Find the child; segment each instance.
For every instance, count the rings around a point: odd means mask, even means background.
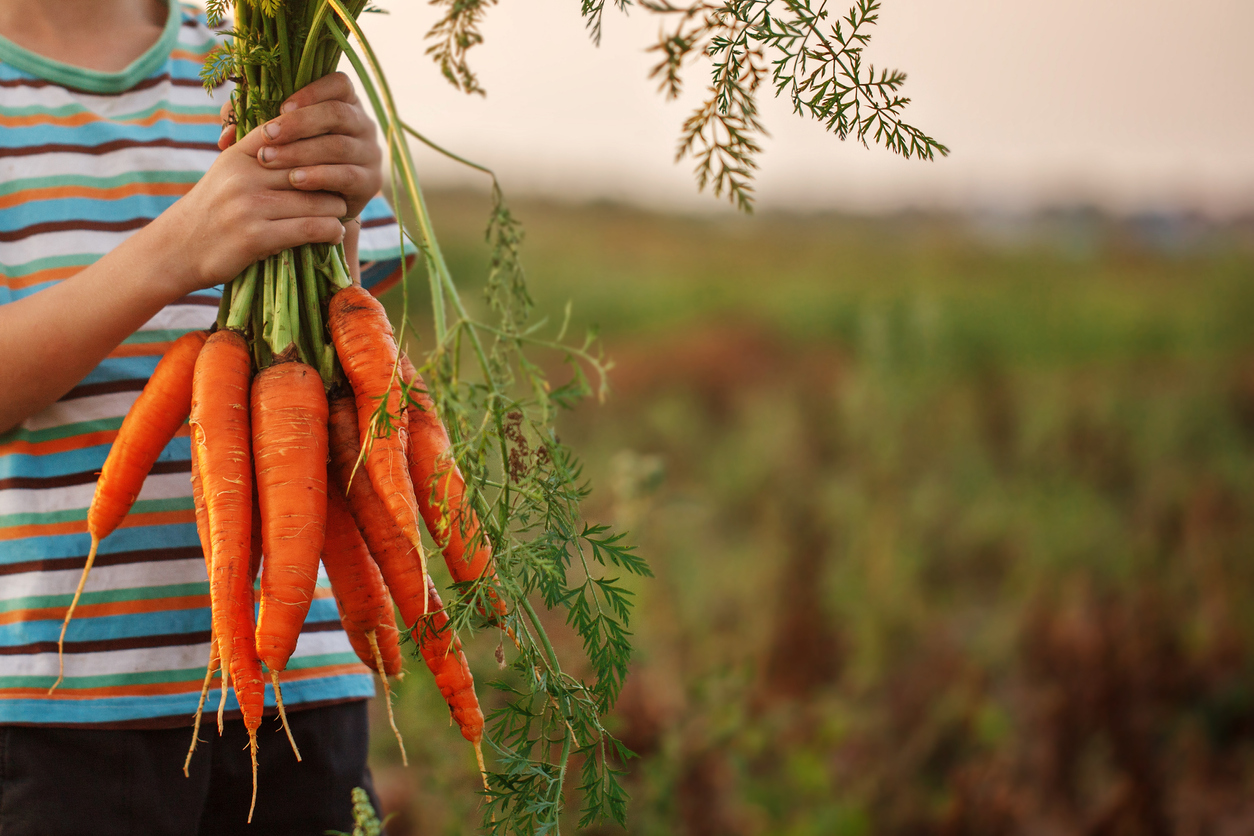
[[[105,540],[66,638],[65,680],[51,697],[46,693],[57,674],[56,638],[87,553],[85,510],[116,429],[167,345],[181,333],[213,323],[221,284],[266,255],[306,243],[343,241],[351,264],[367,261],[362,283],[377,286],[400,255],[398,229],[377,195],[382,181],[381,156],[371,124],[344,75],[329,76],[292,96],[276,119],[235,143],[233,126],[222,126],[227,87],[207,97],[196,74],[216,36],[194,12],[161,0],[0,0],[0,495],[0,833],[11,834],[318,833],[351,829],[349,790],[368,783],[365,702],[373,683],[351,652],[329,597],[315,600],[284,684],[285,704],[305,762],[298,764],[274,721],[263,723],[257,813],[245,826],[252,780],[241,721],[233,719],[222,739],[207,721],[187,779],[180,773],[209,650],[206,573],[191,511],[188,440],[179,436],[165,449],[124,527]]]

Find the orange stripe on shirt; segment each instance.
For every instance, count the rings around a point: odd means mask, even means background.
[[[48,114],[34,114],[18,116],[0,116],[0,127],[18,128],[40,125],[55,125],[63,127],[78,127],[88,124],[104,121],[148,127],[160,121],[169,121],[181,124],[217,124],[222,121],[218,111],[192,114],[177,113],[161,108],[140,119],[121,119],[105,120],[96,114],[86,111],[63,116]]]
[[[112,444],[118,434],[118,430],[104,430],[41,442],[16,441],[0,446],[0,456],[12,454],[47,455],[82,449],[93,446]],[[175,437],[187,437],[190,433],[190,428],[185,424],[176,432]]]
[[[33,114],[17,116],[0,116],[0,126],[7,127],[27,127],[36,125],[49,124],[67,127],[76,127],[95,122],[102,121],[100,117],[89,111],[81,111],[67,116],[61,116],[50,114]]]
[[[20,688],[0,689],[0,698],[34,698],[54,700],[96,699],[106,697],[132,697],[166,695],[193,692],[199,692],[203,678],[202,679],[160,683],[75,689],[68,682],[64,683],[52,695],[48,695],[46,688]],[[220,675],[215,675],[211,681],[220,685]]]
[[[15,290],[23,289],[40,283],[58,281],[72,276],[85,268],[80,265],[75,265],[37,271],[26,276],[18,277],[0,277],[0,285]]]
[[[46,688],[14,688],[0,689],[0,698],[34,698],[56,700],[92,699],[106,697],[135,697],[184,693],[198,693],[201,689],[204,677],[183,681],[75,689],[71,678],[49,697]],[[281,684],[295,681],[352,674],[370,673],[369,669],[359,662],[325,666],[283,672],[280,679]],[[211,691],[220,688],[221,675],[215,674],[211,681]]]
[[[280,684],[322,677],[361,673],[372,674],[369,668],[357,660],[353,662],[339,665],[323,666],[283,671],[280,676]]]
[[[204,64],[207,52],[195,52],[185,49],[176,49],[170,51],[170,57],[177,60],[184,60],[196,62],[199,65]]]
[[[108,358],[121,358],[143,356],[163,355],[173,343],[170,341],[144,343],[122,344],[109,353]]]
[[[28,525],[0,528],[0,541],[20,539],[28,537],[52,536],[87,533],[87,520],[78,521]],[[119,528],[160,525],[195,523],[194,509],[128,514]]]
[[[108,188],[104,188],[81,185],[61,186],[23,190],[0,198],[0,210],[36,201],[69,198],[77,198],[111,200],[137,195],[168,196],[180,197],[190,191],[194,184],[188,183],[141,182]],[[83,268],[56,268],[60,270],[71,269],[76,271]],[[30,278],[25,276],[22,281]]]
[[[16,441],[0,446],[0,456],[15,454],[38,455],[47,455],[106,444],[112,444],[118,434],[118,430],[103,430],[96,432],[66,437],[43,442]]]
[[[210,607],[210,601],[208,593],[201,595],[196,595],[126,601],[119,601],[96,604],[79,604],[75,610],[75,618],[80,620],[86,618],[184,610]],[[43,620],[52,620],[59,621],[64,618],[66,608],[63,606],[53,607],[22,609],[0,613],[0,625]]]

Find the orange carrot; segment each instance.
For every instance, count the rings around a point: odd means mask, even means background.
[[[237,574],[242,580],[232,590],[235,595],[229,605],[237,610],[233,622],[235,630],[232,636],[231,665],[231,680],[249,738],[253,783],[248,821],[251,822],[257,791],[257,740],[256,735],[261,723],[264,706],[265,682],[259,657],[256,650],[254,612],[255,608],[254,585],[255,578],[245,571]]]
[[[361,661],[377,674],[382,663],[385,675],[399,679],[403,678],[403,655],[400,648],[400,634],[396,626],[394,615],[389,613],[376,629],[373,644],[369,632],[356,630],[345,626],[345,631],[355,652]],[[346,618],[344,607],[337,601],[342,621]]]
[[[386,676],[399,674],[402,662],[392,604],[379,569],[366,547],[341,491],[336,486],[328,493],[327,516],[327,533],[322,558],[345,630],[354,649],[362,661],[380,676],[390,723],[400,748],[403,764],[407,766],[407,758],[402,737],[393,717],[390,686]]]
[[[248,819],[250,823],[255,804],[257,789],[257,745],[256,734],[262,720],[264,709],[265,680],[255,644],[256,581],[261,558],[261,540],[255,534],[251,539],[250,557],[245,571],[234,574],[230,606],[238,606],[234,619],[235,633],[232,637],[232,661],[231,680],[250,741],[250,755],[252,763],[252,798]],[[254,532],[260,529],[259,514],[256,501],[256,484],[253,485],[252,528]],[[294,751],[296,747],[289,730],[288,735]],[[300,756],[297,751],[296,756],[299,762]]]
[[[435,677],[436,683],[464,737],[474,745],[480,771],[486,785],[486,772],[481,747],[484,719],[474,688],[473,679],[459,639],[448,626],[449,622],[433,582],[428,580],[429,612],[416,636],[419,649],[428,667]]]
[[[261,601],[256,638],[258,653],[271,673],[283,671],[296,645],[303,624],[311,604],[324,537],[327,508],[327,402],[319,372],[300,361],[277,363],[258,374],[252,390],[253,445],[262,525],[262,548],[265,558],[262,568]]]
[[[332,479],[333,489],[327,492],[326,537],[322,558],[334,596],[343,609],[342,620],[346,630],[363,633],[376,629],[383,620],[385,609],[390,609],[391,601],[379,570],[359,532],[337,481]],[[372,659],[367,664],[373,666]]]
[[[250,558],[248,570],[250,578],[255,582],[259,574],[263,553],[263,529],[257,485],[254,481],[253,490],[253,516]]]
[[[340,492],[346,490],[350,511],[399,609],[406,628],[414,626],[426,611],[426,585],[421,564],[416,558],[411,543],[400,533],[395,522],[368,481],[359,474],[354,478],[353,471],[359,455],[360,443],[357,428],[357,411],[351,394],[337,388],[331,395],[328,433],[333,480]]]
[[[279,678],[295,648],[316,587],[318,563],[323,547],[326,513],[327,403],[321,377],[311,366],[297,360],[281,360],[258,374],[252,390],[252,426],[264,561],[262,565],[261,600],[255,639],[257,653],[270,672],[279,714],[298,762],[301,758],[286,718]]]
[[[406,406],[408,436],[408,467],[422,516],[431,535],[441,549],[447,566],[455,582],[463,583],[483,580],[489,584],[488,592],[497,613],[503,617],[509,611],[491,587],[496,577],[491,562],[491,545],[481,530],[475,512],[465,501],[465,483],[452,454],[452,445],[424,382],[406,355],[402,354],[399,360],[402,378],[409,388],[409,401]]]
[[[224,677],[233,682],[250,743],[253,766],[253,802],[256,794],[256,732],[260,725],[264,699],[264,682],[255,648],[253,582],[249,570],[252,550],[253,488],[249,411],[250,357],[244,338],[233,330],[219,330],[207,340],[196,362],[191,407],[192,451],[201,480],[210,532],[212,573],[210,587],[214,634],[217,638]]]
[[[182,336],[174,342],[158,363],[151,377],[125,417],[103,466],[88,514],[88,531],[91,541],[85,565],[74,595],[66,611],[58,641],[59,675],[49,690],[50,695],[64,678],[63,654],[65,634],[95,559],[100,542],[117,528],[132,507],[153,464],[188,416],[191,406],[193,369],[197,357],[207,338],[206,331],[193,331]]]
[[[234,622],[239,606],[227,606],[239,597],[230,595],[244,579],[251,552],[252,524],[252,489],[251,434],[248,409],[251,366],[248,349],[241,334],[226,329],[215,333],[206,343],[196,363],[191,415],[192,447],[205,498],[210,532],[213,574],[209,582],[215,634],[219,637],[224,670],[232,670]]]
[[[212,576],[211,549],[211,541],[209,524],[202,482],[200,475],[197,456],[191,455],[191,479],[195,516],[198,538],[202,548],[202,554],[206,565],[207,575]]]
[[[367,451],[364,462],[370,480],[396,524],[417,554],[423,576],[427,574],[419,528],[419,510],[406,464],[400,379],[397,370],[398,352],[383,306],[367,291],[355,285],[339,291],[331,298],[328,308],[328,324],[336,351],[353,390],[358,412],[358,430],[362,447]],[[394,425],[391,429],[378,425],[376,412],[382,406]]]
[[[211,585],[211,619],[212,617],[212,580],[214,576],[212,564],[212,542],[202,480],[199,472],[198,457],[194,448],[191,457],[191,478],[198,536]],[[224,715],[229,679],[229,669],[225,666],[220,666],[220,653],[216,636],[211,621],[211,656],[209,666],[210,670],[217,665],[221,667],[221,695],[217,711],[217,722],[220,737],[224,732]],[[193,738],[184,770],[186,775],[197,741],[197,729],[200,719],[200,712],[207,694],[202,694],[201,702],[198,707],[194,727]],[[206,680],[206,688],[212,677],[212,672],[207,669]]]
[[[191,458],[191,479],[198,537],[201,542],[208,576],[212,574],[209,528],[207,513],[204,502],[204,495],[196,457]],[[185,777],[189,776],[189,767],[197,744],[203,709],[214,672],[217,670],[219,658],[216,637],[213,637],[211,628],[210,656],[197,708],[194,717],[193,733],[183,770]]]

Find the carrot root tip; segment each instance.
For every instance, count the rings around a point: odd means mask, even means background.
[[[220,700],[217,712],[217,724],[220,737],[224,734],[224,714],[227,695],[229,674],[226,665],[222,665],[221,692]]]
[[[423,588],[427,588],[429,581],[428,565],[426,555],[421,546],[420,541],[415,541],[415,546],[419,558]],[[423,595],[423,609],[422,614],[425,618],[430,612],[430,595]]]
[[[92,532],[89,553],[75,592],[64,617],[58,641],[58,676],[48,691],[48,695],[51,695],[64,679],[64,639],[74,611],[83,591],[90,571],[94,562],[100,542],[100,538]]]
[[[490,787],[488,781],[486,767],[481,745],[480,741],[474,741],[474,746],[478,768],[481,776],[485,791],[490,792]]]
[[[247,823],[251,823],[255,806],[257,794],[257,741],[255,731],[249,729],[249,743],[252,773],[252,793],[249,812],[247,819]]]
[[[278,677],[278,671],[272,670],[271,675],[277,707],[281,722],[295,756],[297,762],[301,762],[302,758],[290,728],[286,715],[281,693],[281,689]]]
[[[403,766],[408,766],[407,756],[402,736],[396,724],[391,699],[390,686],[386,677],[384,664],[378,644],[376,630],[369,630],[366,635],[373,653],[377,672],[382,684],[389,723],[394,733],[400,750]]]
[[[190,777],[190,765],[198,740],[199,729],[201,724],[203,708],[205,704],[213,675],[216,669],[217,656],[215,639],[211,646],[211,653],[195,714],[192,738],[183,768],[184,777]]]

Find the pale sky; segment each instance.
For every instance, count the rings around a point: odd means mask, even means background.
[[[761,207],[889,210],[906,206],[1011,209],[1086,200],[1117,210],[1196,208],[1221,216],[1254,209],[1254,5],[1250,0],[1049,0],[886,0],[867,55],[875,63],[907,70],[908,119],[951,147],[952,155],[937,162],[902,161],[882,149],[841,142],[767,93],[762,106],[768,130],[757,188]],[[721,204],[697,192],[689,163],[672,161],[680,125],[697,100],[666,103],[646,76],[655,59],[643,51],[655,41],[660,21],[637,8],[627,16],[607,8],[603,43],[596,48],[585,34],[577,0],[506,0],[488,11],[484,43],[471,52],[488,97],[469,97],[452,90],[423,51],[421,37],[436,15],[425,2],[392,0],[389,15],[365,15],[366,31],[380,54],[406,119],[457,152],[497,169],[507,191],[575,198],[606,198],[653,206],[718,209]],[[419,172],[432,187],[467,182],[468,175],[424,153]],[[703,90],[709,72],[700,64],[688,72],[689,93]]]

